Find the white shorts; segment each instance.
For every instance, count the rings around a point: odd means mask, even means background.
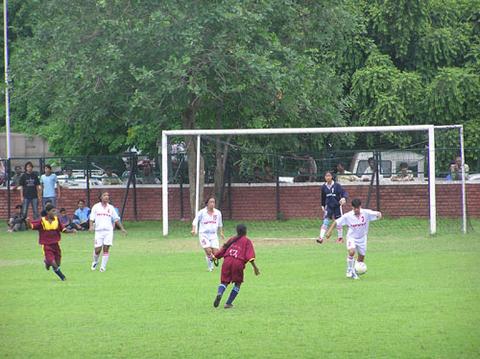
[[[218,238],[216,234],[212,234],[200,233],[199,237],[199,241],[202,248],[213,248],[218,249],[219,247],[219,242]]]
[[[105,231],[95,231],[95,233],[94,244],[95,248],[101,247],[105,245],[111,246],[113,243],[113,231],[107,231],[109,230]]]
[[[353,249],[359,254],[363,256],[365,256],[367,248],[367,240],[366,238],[358,239],[347,238],[346,244],[347,248],[347,250],[351,250]]]

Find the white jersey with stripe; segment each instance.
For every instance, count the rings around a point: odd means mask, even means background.
[[[360,209],[360,213],[359,216],[356,216],[353,210],[346,213],[342,216],[336,220],[338,226],[348,226],[347,239],[353,239],[357,241],[362,240],[366,240],[368,232],[369,226],[369,222],[374,221],[378,219],[379,212],[368,209]]]
[[[222,214],[218,209],[214,209],[212,214],[210,215],[207,208],[204,208],[198,212],[192,224],[198,231],[200,235],[204,234],[210,236],[216,236],[219,228],[223,227]]]
[[[94,225],[95,231],[113,231],[114,226],[114,222],[119,220],[120,218],[117,213],[115,209],[112,205],[108,204],[104,207],[101,202],[99,202],[93,206],[90,215],[90,220],[94,221]]]

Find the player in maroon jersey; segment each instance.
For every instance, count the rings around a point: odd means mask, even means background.
[[[52,267],[55,273],[63,282],[66,278],[60,269],[61,259],[61,250],[59,244],[61,237],[61,232],[65,230],[56,215],[56,210],[55,206],[51,204],[47,204],[45,208],[46,215],[37,220],[31,222],[27,217],[26,221],[28,226],[34,230],[39,230],[39,242],[42,246],[45,258],[44,261],[47,271]]]
[[[215,261],[221,258],[224,258],[221,271],[221,284],[219,285],[217,295],[214,302],[214,307],[218,307],[224,292],[230,283],[234,283],[234,286],[224,307],[226,309],[233,307],[233,302],[239,291],[244,278],[244,274],[245,264],[249,262],[252,264],[255,275],[259,275],[260,273],[259,269],[254,262],[255,258],[255,253],[253,243],[246,237],[247,229],[243,223],[236,226],[237,236],[231,238],[223,245],[221,249],[214,254]]]

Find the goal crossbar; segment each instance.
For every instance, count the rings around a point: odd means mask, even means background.
[[[251,129],[199,129],[177,130],[168,130],[162,131],[162,215],[163,235],[168,236],[168,136],[197,136],[197,150],[196,167],[198,175],[200,164],[200,144],[201,136],[242,135],[274,135],[338,133],[387,132],[424,131],[428,133],[428,153],[429,175],[429,200],[430,232],[432,235],[436,233],[436,202],[435,179],[435,129],[458,128],[460,133],[461,157],[464,162],[463,143],[463,125],[436,126],[434,125],[412,125],[408,126],[380,126],[336,127],[312,128],[273,128]],[[198,211],[199,205],[199,177],[197,174],[196,178],[196,199],[195,207]],[[465,199],[463,204],[464,228],[466,232],[466,210]],[[462,196],[465,197],[465,177],[463,174],[462,179]]]

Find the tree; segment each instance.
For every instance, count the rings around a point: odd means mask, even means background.
[[[57,0],[36,8],[32,37],[19,40],[15,61],[15,80],[20,92],[30,95],[17,100],[16,113],[24,118],[22,126],[47,136],[54,152],[66,154],[97,154],[118,152],[133,144],[153,152],[161,129],[222,127],[226,128],[249,127],[328,126],[343,120],[340,111],[341,83],[329,64],[313,46],[333,47],[336,31],[330,31],[329,35],[312,37],[301,45],[297,41],[319,26],[318,16],[325,18],[335,13],[333,3],[325,0],[323,7],[300,3],[296,5],[275,1],[169,2],[91,1],[69,4]],[[217,193],[220,188],[229,147],[217,145]],[[192,184],[195,172],[196,147],[187,138],[189,178]],[[274,145],[288,147],[288,142]]]

